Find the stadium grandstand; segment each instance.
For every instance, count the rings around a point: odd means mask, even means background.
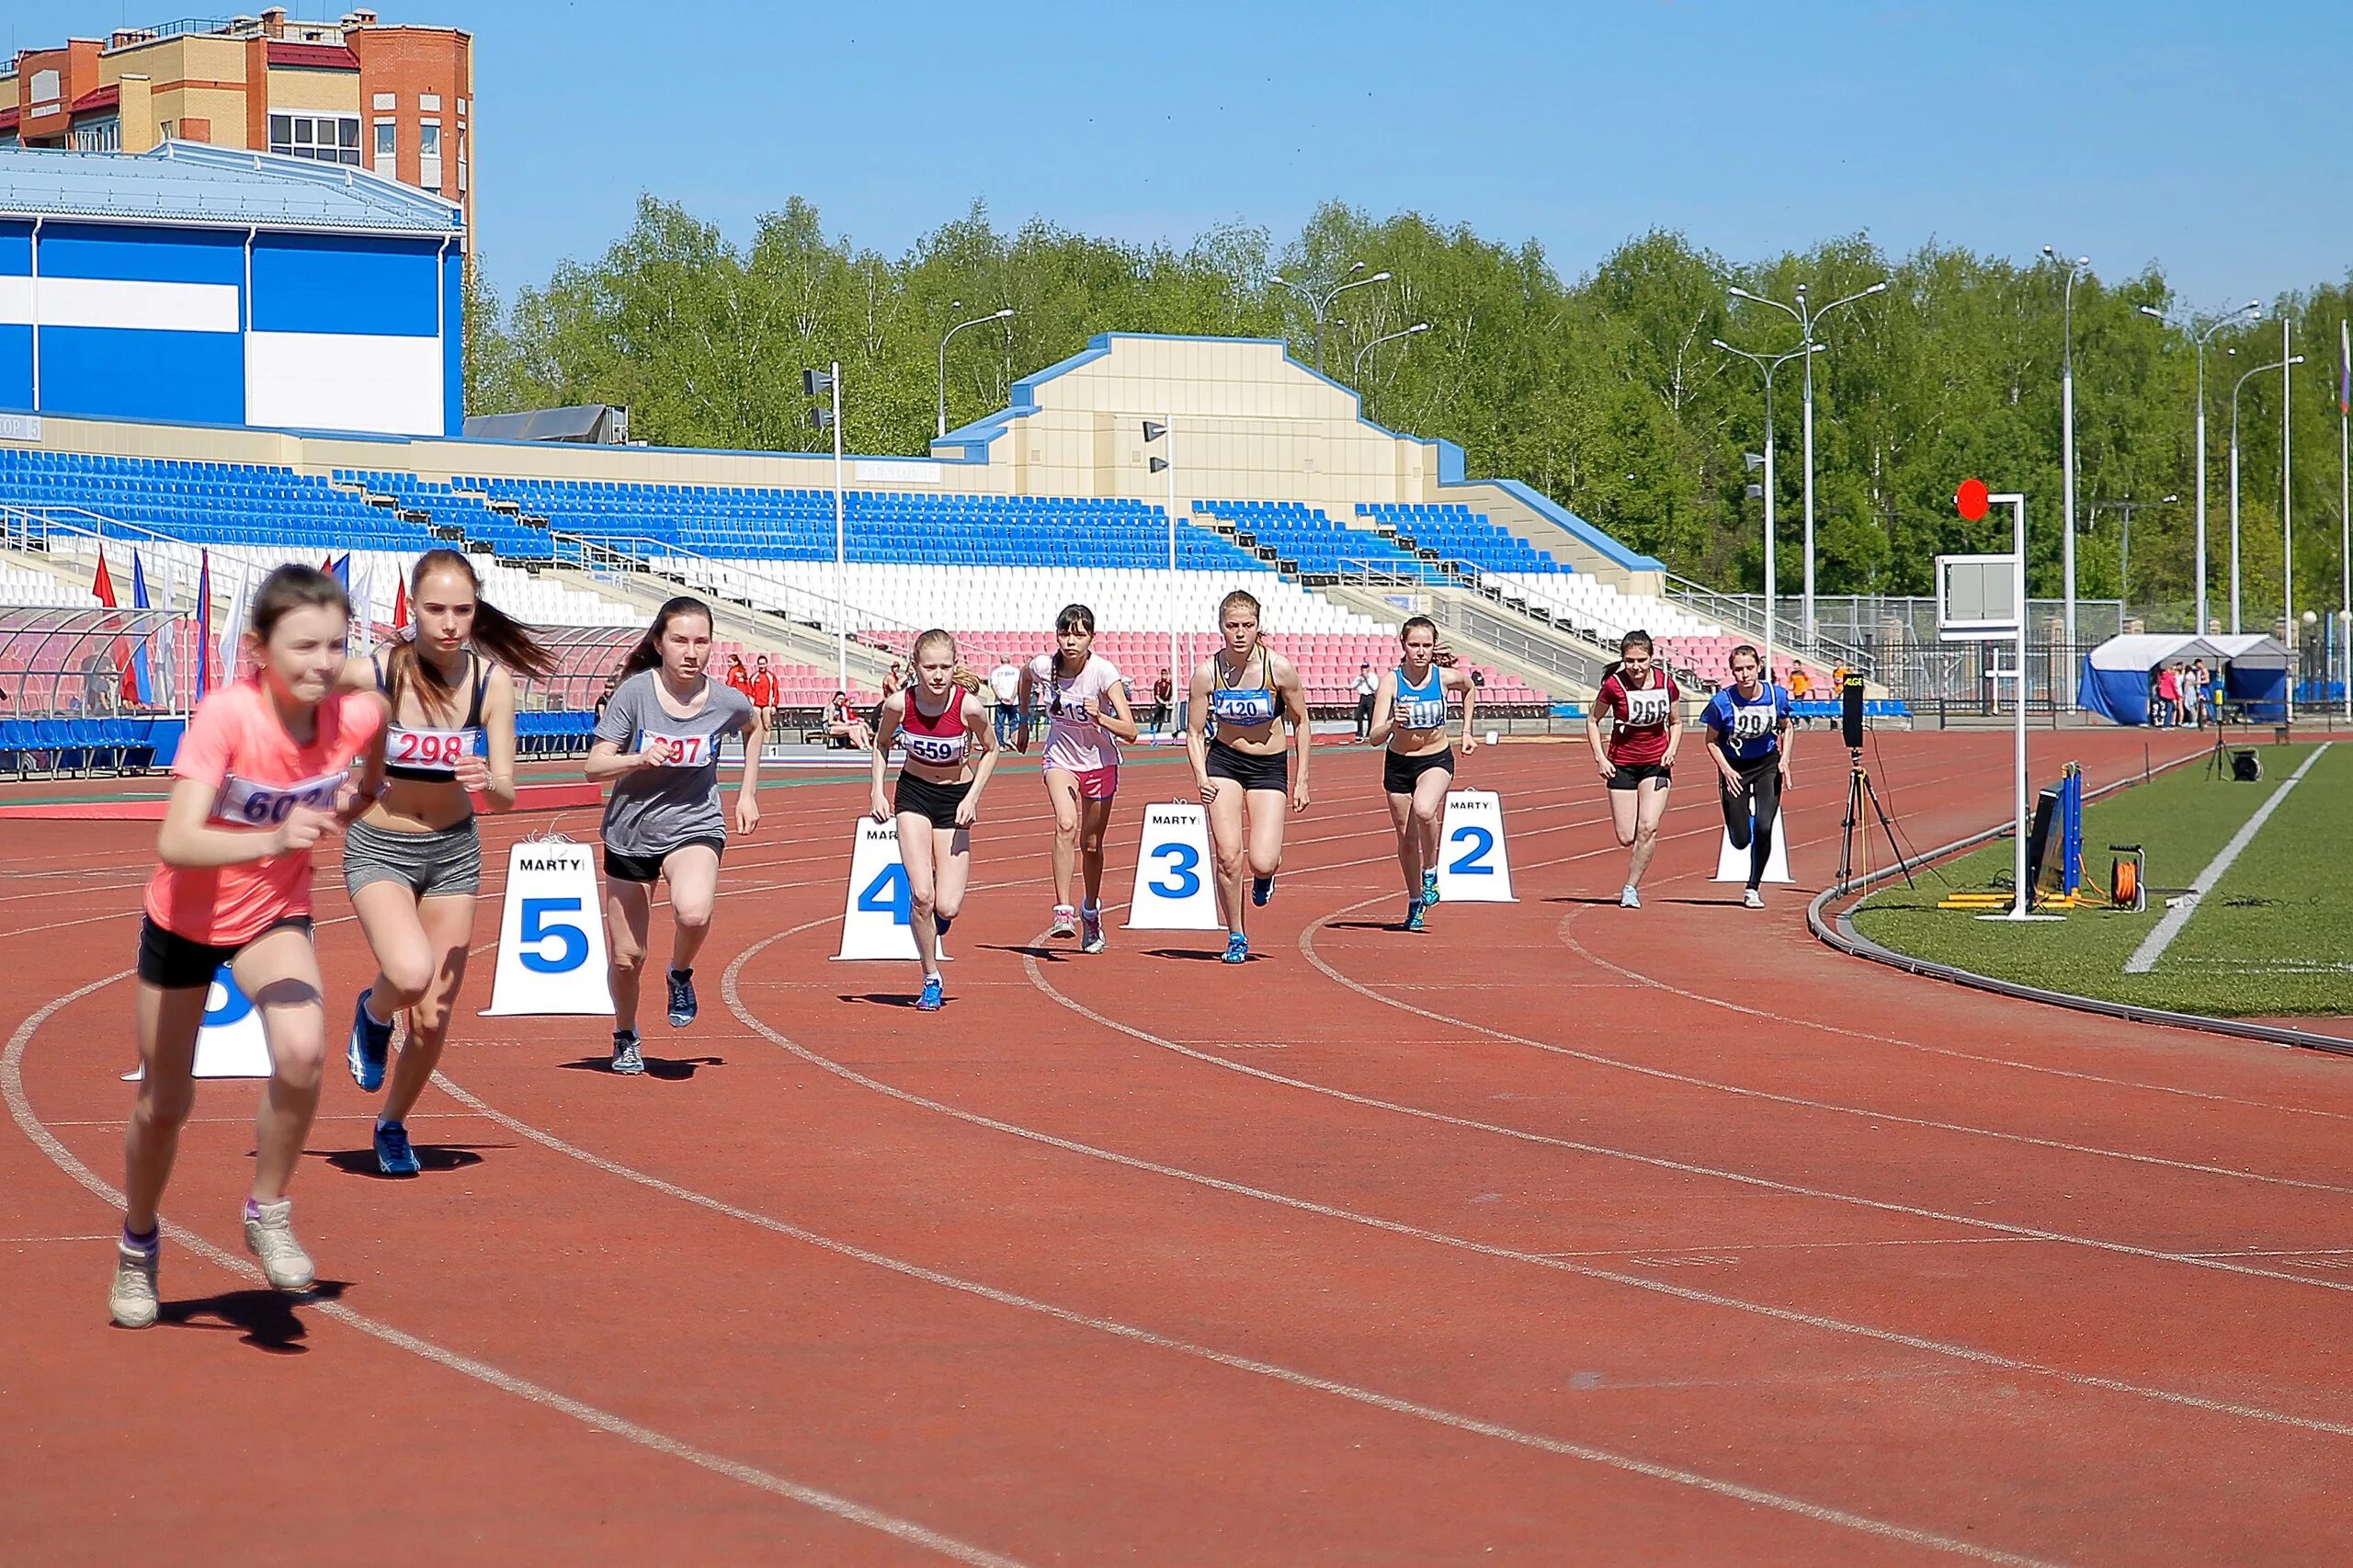
[[[1302,663],[1314,703],[1342,708],[1359,664],[1387,665],[1404,618],[1428,613],[1485,682],[1483,705],[1500,718],[1575,718],[1625,631],[1647,629],[1692,687],[1704,690],[1742,633],[1644,557],[1522,483],[1468,477],[1461,448],[1371,424],[1353,392],[1291,358],[1279,342],[1113,334],[1016,383],[1005,409],[941,437],[924,457],[850,457],[837,474],[831,456],[466,439],[458,403],[452,208],[354,170],[169,144],[144,156],[0,151],[0,601],[17,613],[93,605],[102,564],[120,592],[135,577],[158,613],[220,627],[253,574],[285,558],[335,562],[376,631],[396,620],[404,566],[437,543],[472,551],[494,602],[576,639],[564,678],[526,699],[535,710],[580,711],[655,604],[683,587],[722,600],[722,649],[770,653],[789,708],[814,713],[838,686],[864,704],[921,626],[947,626],[978,663],[1045,648],[1057,608],[1074,600],[1096,608],[1108,653],[1137,687],[1210,651],[1218,600],[1239,585],[1264,601],[1269,641]],[[141,707],[185,711],[187,680],[144,693]],[[194,671],[199,646],[183,629],[162,664]],[[0,661],[24,673],[18,638]]]

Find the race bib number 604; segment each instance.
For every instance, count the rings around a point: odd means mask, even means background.
[[[325,812],[333,809],[348,776],[346,770],[286,786],[264,785],[232,775],[225,778],[214,808],[215,819],[257,826],[272,826],[283,822],[297,804]]]

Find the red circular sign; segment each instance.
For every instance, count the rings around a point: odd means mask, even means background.
[[[1972,478],[1962,482],[1956,492],[1956,504],[1960,515],[1963,519],[1972,522],[1980,520],[1985,516],[1990,505],[1988,487],[1982,480]]]

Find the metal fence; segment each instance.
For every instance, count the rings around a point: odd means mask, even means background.
[[[192,702],[197,634],[190,618],[168,611],[81,608],[0,608],[0,714],[11,717],[95,717],[131,713],[165,716],[185,713]]]

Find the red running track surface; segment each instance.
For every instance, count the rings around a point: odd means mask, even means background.
[[[1427,937],[1406,937],[1373,756],[1327,748],[1248,967],[1214,965],[1209,938],[1119,932],[1102,958],[1034,947],[1049,899],[1043,791],[1019,774],[992,790],[943,1014],[911,1011],[912,966],[830,963],[858,786],[804,784],[772,794],[761,834],[731,848],[692,1031],[649,1030],[654,1075],[612,1078],[595,1021],[482,1019],[482,960],[443,1079],[412,1122],[427,1174],[381,1181],[366,1154],[370,1105],[334,1065],[296,1208],[326,1285],[312,1303],[262,1291],[238,1241],[255,1085],[205,1085],[168,1202],[165,1324],[131,1335],[104,1315],[134,991],[124,978],[150,838],[131,824],[55,824],[0,837],[0,1079],[14,1125],[0,1145],[9,1354],[0,1360],[0,1533],[15,1561],[576,1562],[2311,1562],[2341,1555],[2353,1418],[2353,1067],[2340,1060],[2098,1020],[1897,975],[1813,944],[1793,890],[1752,915],[1710,883],[1719,821],[1694,756],[1640,913],[1613,907],[1623,862],[1581,747],[1481,751],[1464,780],[1505,792],[1520,903],[1439,908]],[[1905,831],[1925,846],[2002,815],[2007,734],[1887,734],[1872,766]],[[1835,858],[1842,762],[1818,733],[1802,742],[1793,864],[1816,884]],[[369,969],[331,864],[322,869],[320,942],[336,1017]],[[2139,736],[2037,735],[2038,776],[2079,757],[2097,784],[2142,763]],[[1139,801],[1175,793],[1179,768],[1131,768],[1108,896],[1126,892]],[[489,832],[495,872],[521,818]]]

